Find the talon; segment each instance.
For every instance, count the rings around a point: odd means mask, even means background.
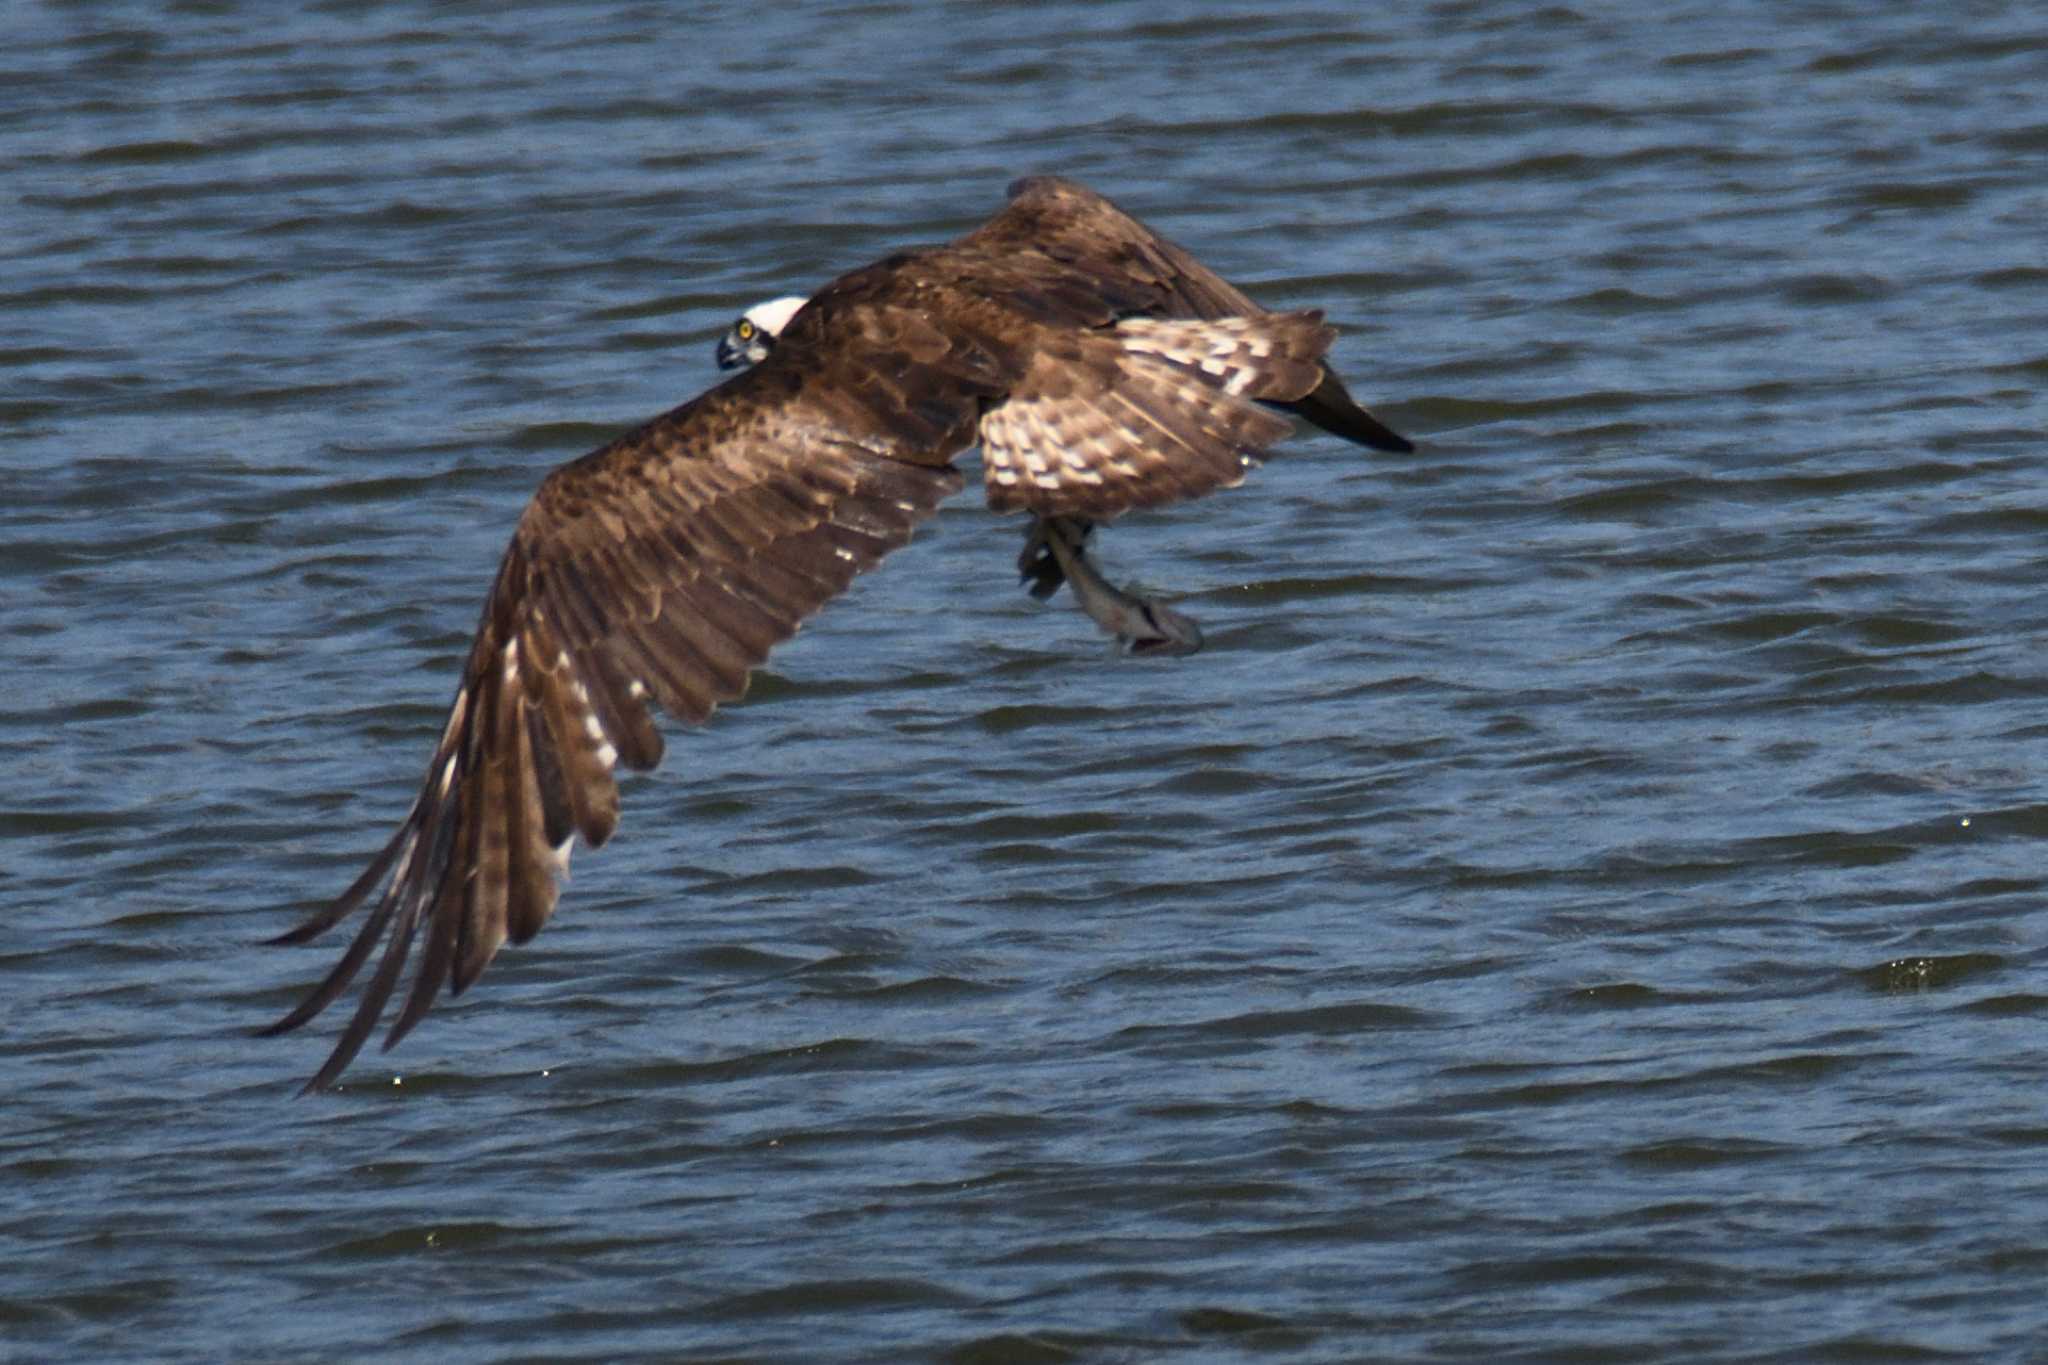
[[[1067,580],[1067,574],[1052,543],[1056,538],[1076,555],[1084,554],[1087,541],[1093,531],[1093,522],[1081,518],[1034,516],[1025,531],[1025,546],[1018,559],[1020,583],[1027,585],[1031,596],[1039,600],[1050,599]]]
[[[1017,561],[1021,583],[1027,586],[1031,596],[1039,600],[1049,599],[1065,581],[1065,575],[1049,544],[1046,518],[1034,517],[1025,532],[1025,545]]]
[[[1099,627],[1116,638],[1132,655],[1181,655],[1196,652],[1202,645],[1202,633],[1192,620],[1155,601],[1115,587],[1105,579],[1085,555],[1085,542],[1091,524],[1074,519],[1044,518],[1032,531],[1050,554],[1064,580],[1071,585],[1077,604]]]

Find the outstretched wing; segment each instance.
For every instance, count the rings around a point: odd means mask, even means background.
[[[1178,245],[1162,237],[1094,191],[1056,176],[1021,178],[1009,187],[1010,203],[991,220],[954,245],[1017,261],[1040,257],[1067,272],[1085,276],[1098,303],[1097,327],[1130,315],[1199,320],[1258,317],[1267,311]],[[1318,382],[1303,398],[1273,403],[1342,438],[1380,450],[1406,453],[1415,447],[1357,404],[1333,370],[1325,364]]]
[[[750,672],[807,617],[909,536],[962,479],[946,462],[971,427],[980,392],[928,345],[887,384],[806,385],[794,368],[830,362],[799,347],[549,475],[524,513],[501,565],[422,789],[396,834],[360,878],[331,905],[277,941],[302,942],[369,904],[367,919],[328,976],[266,1035],[295,1029],[330,1006],[382,943],[382,956],[337,1044],[306,1090],[338,1077],[377,1025],[419,940],[425,941],[386,1048],[405,1035],[430,1008],[444,982],[457,994],[478,978],[503,942],[529,940],[549,918],[574,839],[601,846],[619,818],[614,767],[652,768],[664,747],[647,709],[650,700],[689,723],[742,694]]]

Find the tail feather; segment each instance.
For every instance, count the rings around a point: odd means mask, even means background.
[[[1415,449],[1412,442],[1385,425],[1356,403],[1334,372],[1324,368],[1319,383],[1304,397],[1277,405],[1330,433],[1373,449],[1394,453],[1409,453]]]

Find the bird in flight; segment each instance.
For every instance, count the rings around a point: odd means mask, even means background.
[[[1020,570],[1041,598],[1067,583],[1088,615],[1140,651],[1185,652],[1201,640],[1185,617],[1106,583],[1086,556],[1091,527],[1129,510],[1166,505],[1236,484],[1291,427],[1282,411],[1375,450],[1406,451],[1413,446],[1358,405],[1323,359],[1336,334],[1317,311],[1271,313],[1106,199],[1069,180],[1039,176],[1014,183],[1004,210],[951,244],[900,251],[832,282],[807,300],[780,299],[744,315],[721,346],[721,362],[742,371],[702,395],[548,474],[517,521],[420,791],[393,837],[339,898],[273,942],[304,943],[366,906],[366,918],[327,976],[264,1036],[290,1032],[322,1013],[379,957],[338,1042],[301,1093],[332,1084],[375,1030],[414,961],[384,1047],[396,1045],[447,989],[460,995],[506,942],[527,942],[548,921],[575,842],[603,846],[620,817],[615,768],[653,769],[664,751],[651,706],[693,725],[744,692],[750,673],[807,618],[890,552],[965,481],[951,461],[977,443],[990,508],[1031,516]]]

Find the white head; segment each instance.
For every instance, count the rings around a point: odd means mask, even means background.
[[[717,362],[721,369],[736,369],[760,363],[772,350],[775,339],[780,336],[790,320],[808,300],[798,296],[784,296],[759,303],[746,310],[718,343]]]

